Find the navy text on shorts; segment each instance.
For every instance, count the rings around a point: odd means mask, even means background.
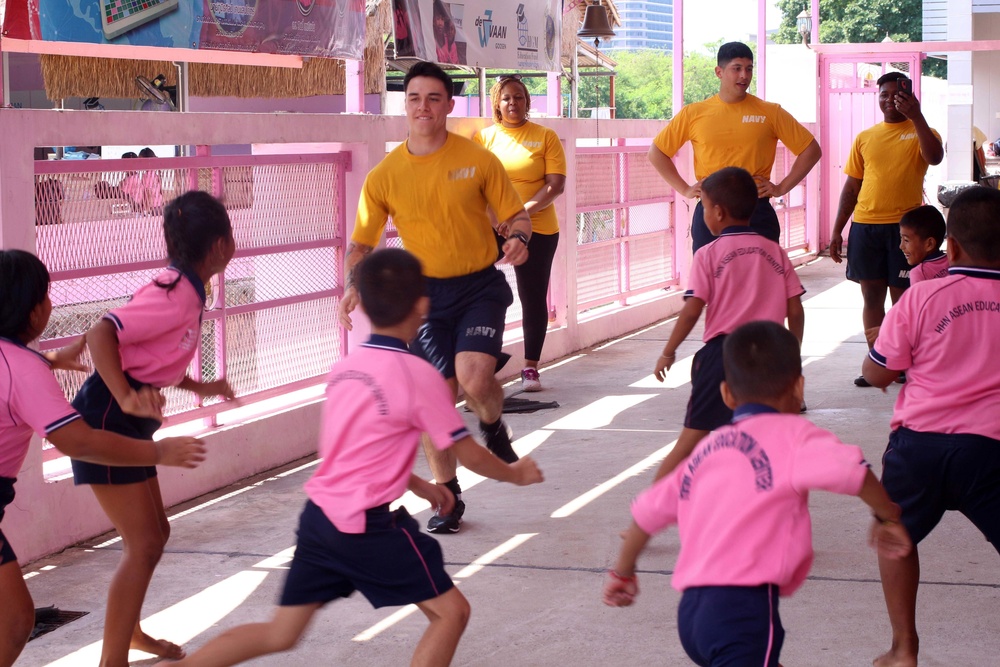
[[[898,224],[871,224],[852,222],[848,237],[846,278],[857,283],[863,280],[885,280],[891,287],[909,288],[909,265],[900,247],[900,233]]]

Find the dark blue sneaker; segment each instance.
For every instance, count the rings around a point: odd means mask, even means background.
[[[465,509],[465,503],[461,500],[456,500],[453,510],[450,514],[443,516],[436,514],[430,517],[428,521],[427,528],[428,532],[437,534],[448,533],[453,534],[459,532]]]
[[[512,437],[512,431],[506,423],[501,422],[500,426],[496,432],[491,435],[481,430],[481,434],[484,440],[486,448],[506,463],[510,464],[519,460],[518,455],[514,452],[511,441]]]

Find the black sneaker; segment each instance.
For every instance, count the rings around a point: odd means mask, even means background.
[[[486,448],[506,463],[510,464],[515,462],[519,459],[518,455],[514,452],[511,441],[512,435],[512,431],[506,423],[501,422],[500,427],[494,434],[490,435],[483,431],[480,433],[484,439]]]
[[[858,375],[854,380],[855,386],[860,387],[871,387],[872,385],[865,379],[863,375]]]
[[[440,534],[443,533],[449,533],[453,534],[460,531],[461,524],[465,509],[465,503],[461,500],[456,500],[453,510],[450,514],[443,516],[436,514],[430,517],[428,521],[427,528],[428,532]]]

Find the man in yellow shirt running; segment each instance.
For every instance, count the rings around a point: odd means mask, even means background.
[[[748,93],[753,74],[753,53],[747,45],[740,42],[729,42],[719,48],[715,72],[720,81],[720,92],[709,99],[684,106],[656,137],[648,153],[650,163],[676,192],[686,198],[701,197],[701,180],[721,169],[732,166],[743,168],[753,176],[758,186],[758,203],[750,222],[752,229],[765,237],[780,243],[780,224],[769,198],[785,195],[801,181],[822,156],[820,146],[810,132],[777,104],[766,102]],[[776,184],[770,181],[777,143],[779,140],[797,156],[786,177]],[[687,141],[691,142],[694,156],[695,183],[689,184],[678,172],[672,158]],[[693,215],[691,229],[694,252],[714,238],[705,225],[703,208],[699,200]]]
[[[487,208],[493,211],[507,233],[503,249],[506,262],[516,266],[527,260],[531,221],[500,160],[483,147],[446,129],[447,117],[454,107],[452,80],[438,65],[422,61],[410,69],[403,81],[409,137],[369,172],[363,185],[355,225],[345,261],[346,286],[338,311],[343,326],[351,328],[350,314],[359,302],[353,279],[355,268],[376,246],[390,217],[405,248],[421,261],[431,309],[410,349],[437,367],[456,394],[462,387],[467,404],[480,419],[480,429],[487,448],[508,464],[518,459],[511,445],[511,434],[502,419],[504,393],[495,375],[502,348],[506,311],[514,296],[502,272],[494,266],[498,256],[497,242]],[[458,533],[465,508],[456,474],[456,458],[450,449],[439,451],[425,439],[424,450],[437,483],[447,487],[457,497],[453,512],[445,516],[433,515],[427,525],[430,533]]]
[[[844,172],[846,176],[832,233],[829,250],[831,258],[839,264],[843,261],[843,231],[853,213],[847,248],[847,278],[860,284],[864,303],[862,313],[863,325],[866,331],[880,326],[885,316],[886,291],[894,304],[909,285],[909,265],[900,248],[899,222],[904,213],[923,204],[923,182],[928,166],[939,164],[944,154],[940,135],[928,125],[909,85],[910,81],[902,72],[889,72],[878,79],[880,109],[885,120],[859,133],[855,139]],[[860,387],[872,386],[860,374],[853,383]]]

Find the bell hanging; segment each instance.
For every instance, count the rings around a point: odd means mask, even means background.
[[[586,7],[584,18],[581,28],[577,31],[577,37],[581,39],[607,40],[615,35],[610,23],[607,10],[599,1],[595,4],[591,4]]]

